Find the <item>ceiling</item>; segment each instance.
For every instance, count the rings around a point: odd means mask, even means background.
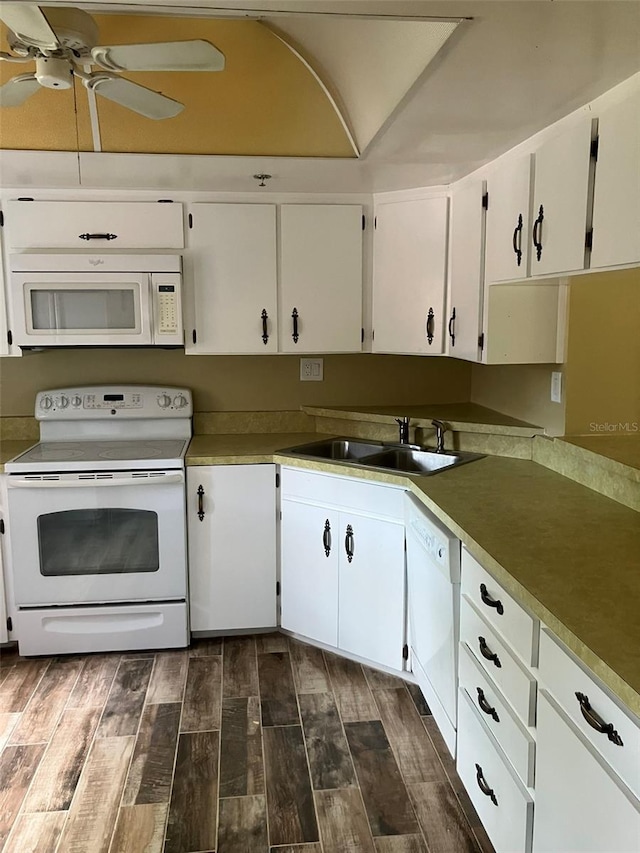
[[[335,152],[283,150],[218,151],[214,153],[349,157],[357,150],[361,169],[390,171],[412,165],[421,185],[446,184],[470,172],[640,70],[640,0],[432,0],[182,0],[138,0],[132,3],[86,2],[78,5],[96,15],[176,16],[193,19],[194,27],[205,29],[209,18],[256,20],[293,49],[324,94],[352,145],[351,151],[340,142]],[[430,64],[423,33],[429,16],[461,22]],[[280,135],[293,132],[282,125]],[[47,5],[69,5],[50,0]]]

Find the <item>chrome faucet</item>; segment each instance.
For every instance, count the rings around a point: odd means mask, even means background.
[[[446,425],[440,420],[435,419],[431,421],[433,426],[434,426],[436,434],[436,453],[444,453],[444,433],[446,430]]]
[[[404,445],[409,444],[409,425],[410,421],[409,417],[405,417],[401,418],[397,418],[395,419],[399,427],[399,442]]]

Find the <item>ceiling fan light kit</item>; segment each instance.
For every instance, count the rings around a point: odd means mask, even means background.
[[[158,120],[174,117],[184,109],[184,105],[173,99],[119,76],[121,71],[220,71],[224,69],[225,57],[216,47],[204,40],[106,46],[98,45],[98,29],[92,17],[82,10],[73,8],[43,7],[26,3],[4,3],[0,8],[0,18],[9,28],[8,40],[12,53],[0,53],[0,61],[24,63],[34,61],[36,66],[35,73],[18,75],[0,87],[0,106],[18,107],[41,87],[52,89],[70,89],[76,76],[87,89],[147,118]],[[101,70],[88,73],[82,66],[98,65]]]

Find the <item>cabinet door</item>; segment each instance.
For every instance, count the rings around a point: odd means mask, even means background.
[[[587,210],[591,156],[592,121],[587,117],[571,128],[548,140],[535,152],[535,175],[532,218],[530,234],[531,276],[584,269],[585,264],[585,242],[587,227]]]
[[[340,516],[340,530],[337,543],[340,550],[338,645],[340,649],[400,671],[403,665],[402,650],[404,638],[404,525],[350,512],[342,512]]]
[[[531,155],[526,155],[503,163],[487,178],[488,206],[486,225],[485,283],[489,284],[496,281],[515,280],[525,278],[528,273],[527,267],[529,238],[529,215],[531,172]]]
[[[6,603],[5,594],[4,572],[4,568],[2,548],[2,541],[5,537],[0,538],[0,643],[6,643],[8,640]],[[0,521],[3,521],[3,515],[0,511]]]
[[[448,355],[465,360],[480,361],[479,336],[482,328],[483,272],[485,210],[483,204],[484,182],[479,179],[453,190],[451,217],[451,260],[448,332]]]
[[[362,208],[358,205],[281,205],[280,238],[281,242],[280,301],[280,349],[284,352],[361,352],[362,306]]]
[[[88,252],[102,251],[105,247],[109,249],[163,249],[184,248],[183,209],[180,203],[69,201],[16,201],[8,201],[6,214],[9,247],[13,249],[43,249],[47,248],[76,249]]]
[[[374,237],[373,306],[373,350],[377,352],[439,355],[444,352],[444,328],[447,218],[448,198],[433,198],[378,205],[376,212],[376,227]]]
[[[334,647],[338,645],[338,566],[340,542],[338,513],[325,508],[287,499],[282,499],[281,541],[281,624],[283,628]]]
[[[186,337],[186,352],[194,354],[215,353],[257,353],[277,351],[276,297],[277,285],[276,250],[276,209],[274,205],[250,204],[194,204],[192,208],[192,227],[188,234],[190,253],[187,269],[187,279],[189,283],[188,318]]]
[[[593,245],[591,257],[591,267],[599,267],[640,262],[640,92],[635,92],[627,99],[610,107],[600,115],[598,128],[599,140],[595,179],[593,222]]]
[[[272,627],[276,626],[276,542],[275,465],[264,465],[193,467],[187,469],[187,491],[189,571],[191,630],[196,631],[210,631]],[[200,509],[204,514],[201,520],[198,514]]]
[[[544,690],[539,693],[537,728],[536,799],[533,849],[534,853],[635,853],[640,849],[640,804],[620,782],[604,762],[569,724],[564,714]]]

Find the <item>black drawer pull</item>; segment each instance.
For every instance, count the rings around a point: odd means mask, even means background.
[[[109,241],[117,239],[117,235],[110,233],[85,233],[78,235],[80,239],[87,241],[92,240],[105,240]]]
[[[486,642],[485,638],[481,636],[478,637],[479,643],[479,648],[482,655],[486,660],[492,661],[497,668],[501,668],[501,663],[499,658],[497,654],[491,651]]]
[[[500,722],[499,717],[494,707],[490,706],[481,687],[477,687],[478,699],[478,704],[481,710],[487,715],[492,717],[496,722]]]
[[[599,733],[606,734],[609,740],[616,745],[623,746],[623,741],[614,727],[612,723],[605,723],[604,721],[591,706],[587,696],[577,691],[575,695],[579,702],[581,712],[587,723]]]
[[[483,774],[483,771],[480,765],[476,763],[475,765],[476,769],[476,778],[478,786],[483,794],[491,799],[494,805],[498,806],[498,802],[493,789],[489,787]]]
[[[267,320],[268,322],[268,315],[267,310],[263,308],[261,313],[262,327],[262,339],[264,344],[267,345],[269,338]]]
[[[354,555],[355,543],[353,529],[351,525],[347,525],[345,539],[345,549],[347,556],[348,562],[351,563]]]
[[[294,307],[291,315],[293,322],[292,337],[293,341],[297,344],[299,339],[298,322],[299,314],[296,307]]]
[[[435,330],[435,317],[434,312],[432,307],[430,307],[427,316],[425,333],[428,344],[431,345],[433,342]]]
[[[455,327],[456,313],[456,309],[457,308],[453,307],[451,316],[449,320],[448,327],[448,332],[451,339],[451,346],[454,347],[455,345]]]
[[[323,545],[326,557],[330,557],[331,547],[331,532],[330,523],[328,519],[325,522],[323,533]]]
[[[537,261],[540,261],[543,249],[542,238],[542,225],[544,218],[544,210],[542,205],[540,205],[539,212],[533,226],[532,239],[536,252]]]
[[[203,504],[203,500],[205,492],[203,486],[200,484],[197,490],[198,502],[198,507],[197,514],[200,521],[204,521],[205,513]]]
[[[480,588],[481,600],[486,606],[495,608],[499,615],[503,615],[504,611],[502,603],[499,599],[494,599],[490,596],[484,583],[480,583]]]
[[[523,221],[522,214],[519,214],[518,218],[518,222],[515,229],[514,229],[512,241],[513,250],[516,255],[517,261],[517,265],[520,266],[522,261],[522,239]]]

